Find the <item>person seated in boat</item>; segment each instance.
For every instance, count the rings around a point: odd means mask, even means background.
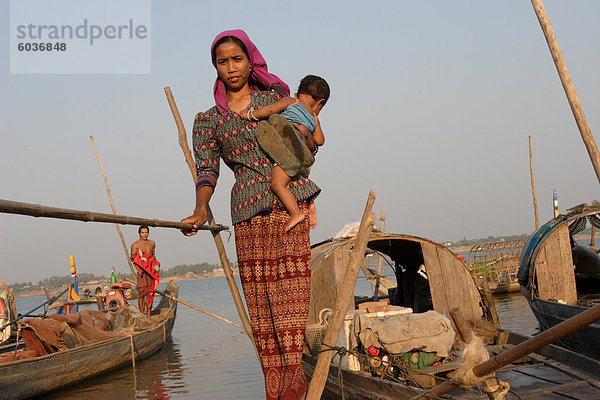
[[[330,89],[328,84],[323,78],[313,75],[307,75],[301,81],[297,92],[294,97],[285,97],[274,103],[256,109],[248,108],[238,114],[243,118],[251,121],[266,120],[260,122],[257,127],[256,136],[261,147],[275,161],[271,177],[271,187],[273,191],[283,204],[290,215],[284,231],[288,232],[305,218],[304,214],[300,211],[295,198],[287,186],[291,178],[299,174],[307,176],[318,147],[324,145],[324,136],[318,119],[318,115],[325,105],[330,95]],[[310,228],[317,227],[316,208],[313,201],[308,206]],[[277,139],[281,137],[283,141]],[[299,138],[304,144],[300,143]]]
[[[139,239],[131,245],[131,258],[137,270],[137,276],[138,304],[140,311],[149,316],[152,305],[155,291],[158,286],[159,280],[159,274],[160,264],[155,257],[156,245],[154,241],[148,239],[149,233],[149,226],[140,226],[138,230]]]
[[[16,308],[14,297],[11,291],[3,280],[0,280],[0,325],[3,325],[8,322],[13,320],[17,317],[17,313]],[[0,342],[3,342],[9,338],[11,334],[11,331],[16,331],[17,325],[13,324],[8,326],[0,332]]]

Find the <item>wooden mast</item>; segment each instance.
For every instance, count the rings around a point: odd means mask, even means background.
[[[535,216],[535,228],[536,232],[539,227],[539,223],[538,210],[537,201],[534,182],[534,178],[532,158],[532,140],[530,135],[529,137],[529,157],[530,169],[531,183],[533,199],[534,212]]]

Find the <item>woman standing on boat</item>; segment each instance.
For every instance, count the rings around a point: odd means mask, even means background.
[[[217,78],[214,88],[215,106],[205,112],[196,115],[193,130],[193,145],[197,168],[196,205],[193,215],[181,221],[198,227],[207,221],[207,207],[217,181],[221,158],[234,173],[236,181],[231,192],[231,208],[239,270],[255,341],[261,358],[267,399],[299,400],[307,389],[307,381],[300,365],[310,296],[310,250],[308,218],[285,234],[284,229],[289,216],[271,191],[270,182],[273,165],[258,145],[255,135],[257,123],[243,119],[237,113],[247,109],[253,110],[277,101],[281,96],[270,89],[278,90],[282,94],[289,95],[289,87],[274,75],[268,73],[266,62],[243,30],[221,32],[215,39],[211,48],[212,61],[217,70]],[[306,177],[298,177],[290,182],[289,186],[303,212],[307,214],[307,202],[312,201],[321,190]]]

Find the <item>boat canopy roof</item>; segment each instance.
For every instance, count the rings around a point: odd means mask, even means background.
[[[452,308],[459,308],[466,320],[476,322],[490,318],[490,310],[465,264],[457,255],[447,248],[426,238],[403,234],[375,233],[370,237],[367,247],[386,256],[392,260],[395,268],[418,268],[424,266],[429,284],[434,310],[447,315]],[[312,276],[311,281],[311,301],[308,324],[319,322],[319,312],[325,308],[333,308],[350,260],[350,253],[354,245],[355,238],[347,239],[331,239],[313,246],[311,257]]]

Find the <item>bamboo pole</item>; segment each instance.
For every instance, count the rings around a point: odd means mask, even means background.
[[[578,128],[587,150],[598,180],[600,181],[600,155],[594,138],[588,124],[563,57],[551,24],[541,0],[531,0],[534,9],[544,34],[554,61],[555,65],[577,124]]]
[[[375,194],[370,191],[367,203],[362,217],[360,226],[350,258],[349,265],[338,293],[338,297],[333,311],[333,315],[327,329],[322,343],[324,348],[328,346],[335,346],[347,311],[353,300],[353,293],[360,267],[364,260],[364,253],[376,219],[375,215],[371,213],[372,207],[375,200]],[[331,361],[334,355],[332,351],[324,351],[319,354],[309,387],[306,396],[306,400],[316,400],[320,399],[327,380],[329,369],[331,365]]]
[[[533,199],[533,203],[535,218],[535,229],[537,230],[539,227],[539,221],[537,201],[534,182],[533,164],[532,159],[532,139],[530,135],[529,138],[529,155],[530,171],[531,183]]]
[[[577,315],[572,317],[505,351],[474,367],[473,370],[474,375],[478,377],[483,377],[512,362],[534,351],[584,327],[600,319],[600,303]],[[440,396],[457,388],[453,381],[447,381],[426,392],[436,396]],[[423,398],[427,397],[423,394]]]
[[[96,148],[93,136],[90,136],[90,140],[96,157],[98,162],[104,179],[106,191],[107,193],[113,214],[116,215],[116,212],[112,198],[108,182],[101,160]],[[134,279],[136,278],[136,273],[134,268],[121,230],[119,225],[115,224],[116,229],[121,241],[123,249],[125,253],[127,261]]]
[[[261,360],[254,338],[250,322],[243,302],[241,297],[230,266],[222,239],[218,231],[211,231],[225,275],[226,279],[242,324],[245,331],[252,343],[258,359]],[[170,88],[165,86],[164,90],[171,110],[177,126],[179,143],[192,176],[195,185],[197,181],[197,174],[194,160],[188,145],[187,134]],[[207,222],[212,225],[215,220],[209,205],[207,205]]]
[[[385,212],[382,208],[381,213],[381,233],[384,233],[385,223]],[[378,276],[382,274],[381,273],[383,258],[381,254],[379,254],[378,265],[377,271],[378,275]]]
[[[154,227],[203,230],[218,231],[230,229],[226,226],[220,225],[205,225],[194,229],[191,224],[185,224],[180,222],[118,215],[79,210],[50,207],[38,204],[34,204],[0,199],[0,212],[12,214],[29,215],[28,216],[60,219],[75,220],[87,222],[117,223],[123,225],[146,225]]]
[[[169,295],[164,292],[159,290],[155,290],[155,292],[162,296],[178,302],[203,313],[222,321],[243,329],[243,326],[224,318],[205,310],[184,301],[175,297]],[[126,278],[124,280],[130,283],[135,284],[137,283],[133,281]]]

